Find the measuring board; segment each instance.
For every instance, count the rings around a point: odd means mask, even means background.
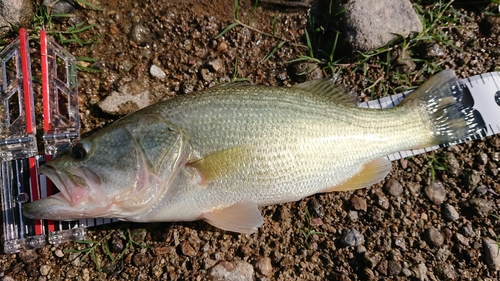
[[[79,139],[80,122],[78,108],[77,74],[75,58],[41,31],[40,38],[41,71],[43,115],[37,117],[43,120],[43,139],[44,155],[38,155],[35,122],[35,111],[27,33],[21,28],[20,36],[0,52],[0,125],[1,197],[3,225],[3,244],[5,253],[14,253],[29,249],[39,248],[45,245],[85,239],[86,227],[105,224],[117,221],[112,219],[85,219],[74,221],[33,220],[22,216],[22,207],[25,203],[49,196],[58,192],[57,188],[43,175],[38,174],[38,168],[61,152],[67,149],[74,141]],[[474,104],[475,114],[482,117],[486,125],[482,132],[474,137],[447,144],[421,149],[402,151],[386,157],[391,161],[431,151],[446,146],[500,133],[500,73],[494,72],[480,75],[461,80],[455,85],[450,85],[452,91],[461,91],[468,104]],[[403,100],[411,91],[359,104],[360,107],[381,109],[393,107]]]

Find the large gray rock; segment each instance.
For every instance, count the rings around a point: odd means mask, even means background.
[[[0,37],[4,37],[11,29],[11,24],[20,27],[30,28],[34,17],[34,1],[26,0],[0,0]]]
[[[354,50],[358,50],[364,52],[376,49],[384,46],[399,35],[407,37],[412,33],[417,33],[423,30],[422,25],[409,0],[400,0],[396,1],[390,0],[352,0],[344,5],[345,11],[342,24],[344,32],[344,39],[347,46]]]

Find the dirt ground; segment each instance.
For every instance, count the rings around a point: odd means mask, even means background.
[[[88,244],[67,243],[18,254],[0,254],[0,276],[5,280],[204,280],[215,274],[214,266],[254,271],[252,278],[262,280],[499,280],[499,274],[486,266],[482,238],[495,238],[500,232],[500,222],[490,214],[498,214],[500,186],[497,179],[500,147],[500,139],[496,136],[392,163],[394,168],[384,181],[369,188],[357,191],[315,195],[296,202],[261,208],[265,224],[253,235],[241,235],[222,231],[202,222],[138,224],[116,223],[89,229],[89,239],[103,242],[95,247],[95,258],[67,250],[89,248]],[[267,61],[262,60],[282,40],[239,25],[217,39],[217,35],[233,21],[233,0],[119,1],[93,2],[104,10],[100,11],[79,7],[72,18],[55,26],[64,29],[69,24],[85,20],[96,27],[80,35],[85,40],[97,35],[99,43],[83,46],[69,45],[65,47],[77,57],[99,58],[98,62],[84,66],[99,68],[100,72],[78,72],[82,127],[84,133],[96,130],[121,117],[102,112],[98,104],[111,93],[132,82],[148,90],[151,103],[206,88],[235,77],[248,78],[252,83],[276,86],[289,86],[305,79],[296,76],[295,65],[288,62],[307,52],[304,29],[308,26],[308,8],[286,3],[262,3],[251,15],[250,27],[266,33],[273,33],[273,19],[276,15],[275,32],[287,40]],[[453,68],[461,78],[498,70],[499,43],[494,30],[498,23],[493,20],[484,32],[485,15],[475,6],[452,6],[459,14],[449,14],[458,18],[458,27],[447,29],[448,39],[461,49],[442,45],[444,55],[435,59],[441,68]],[[356,68],[352,58],[343,61],[339,73],[343,82],[363,100],[371,97],[369,86],[382,77],[387,89],[398,88],[398,81],[389,73],[396,70],[380,67],[379,58],[374,57],[362,68]],[[436,171],[435,186],[430,186],[429,159],[438,159],[446,169]],[[241,1],[238,18],[247,24],[252,10],[252,1]],[[345,246],[345,235],[357,230],[365,239],[359,246]],[[428,198],[441,183],[446,192],[444,203],[437,204]],[[419,73],[423,63],[417,63],[412,82],[416,86],[431,75],[427,72]],[[149,72],[153,63],[166,73],[165,79],[154,78]],[[447,217],[449,205],[458,211],[459,218],[451,221]],[[144,31],[135,38],[130,35],[139,23]],[[391,186],[398,183],[402,186],[403,193],[392,192]],[[134,111],[135,107],[129,104],[121,108],[122,112]],[[376,93],[380,96],[394,93],[389,91]],[[106,243],[112,252],[106,253]],[[319,72],[317,76],[329,75]]]

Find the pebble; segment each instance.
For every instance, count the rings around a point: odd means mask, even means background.
[[[467,237],[474,237],[475,235],[474,228],[473,230],[472,225],[468,224],[467,224],[460,229],[460,233]]]
[[[387,274],[390,276],[395,276],[399,275],[402,269],[402,266],[400,262],[395,260],[390,260],[388,263]]]
[[[364,253],[364,259],[366,263],[369,268],[373,268],[378,265],[378,264],[381,260],[381,258],[379,254],[367,251],[367,252]]]
[[[120,87],[118,91],[114,91],[110,94],[102,101],[98,104],[101,109],[105,112],[112,115],[126,115],[136,111],[151,104],[149,86],[147,81],[142,81],[136,80],[128,83]]]
[[[426,235],[427,241],[430,245],[437,247],[440,247],[444,242],[444,237],[440,231],[436,228],[435,227],[431,227],[426,231]]]
[[[379,264],[376,266],[376,270],[380,273],[384,275],[387,275],[388,271],[388,261],[384,259],[382,260],[381,260]]]
[[[183,241],[180,245],[180,249],[182,254],[188,256],[196,256],[197,254],[197,252],[193,247],[188,241]]]
[[[23,263],[30,263],[35,261],[38,257],[38,255],[35,250],[31,249],[30,250],[22,251],[18,254],[19,256],[19,257]]]
[[[357,221],[359,217],[358,216],[358,212],[356,211],[349,211],[348,216],[351,221],[355,222]]]
[[[472,198],[466,202],[465,206],[472,215],[481,216],[488,216],[493,208],[494,208],[494,203],[486,199],[480,198]]]
[[[394,196],[398,196],[402,194],[403,192],[403,188],[399,181],[393,178],[391,178],[385,183],[384,187],[386,192],[391,195]]]
[[[252,266],[248,263],[244,261],[238,261],[232,262],[222,261],[210,269],[209,274],[212,280],[239,281],[244,281],[248,280],[249,281],[253,280],[254,270]]]
[[[437,275],[441,278],[438,279],[443,280],[456,280],[457,278],[457,274],[453,266],[453,265],[447,263],[445,264],[444,264],[436,266]]]
[[[459,219],[460,215],[452,205],[451,205],[448,204],[443,207],[443,212],[442,210],[443,216],[444,218],[449,221],[454,221],[458,219]]]
[[[459,233],[456,233],[455,236],[458,242],[463,245],[467,247],[469,247],[469,242],[470,244],[469,238],[468,238],[463,235]]]
[[[60,258],[64,257],[64,254],[62,250],[61,249],[57,249],[55,252],[55,255]]]
[[[120,253],[123,251],[124,247],[123,241],[120,236],[116,233],[115,232],[112,236],[111,240],[109,242],[111,246],[110,250],[115,253]]]
[[[258,272],[263,275],[268,277],[272,275],[273,269],[271,262],[271,260],[269,257],[261,256],[257,258],[255,262],[255,267],[257,271]]]
[[[42,276],[46,276],[50,273],[51,267],[50,265],[42,265],[40,268],[40,273]]]
[[[78,253],[69,253],[68,259],[73,266],[77,267],[79,266],[81,262],[80,258],[80,254]]]
[[[477,186],[481,179],[480,173],[478,171],[474,170],[466,170],[464,173],[463,179],[465,187],[470,191],[474,190]]]
[[[366,213],[367,208],[367,204],[366,199],[360,197],[356,195],[353,195],[351,199],[351,204],[354,209],[358,211],[365,211]]]
[[[387,210],[388,209],[390,204],[388,199],[382,191],[378,189],[377,189],[373,192],[375,192],[376,199],[379,206],[380,207],[383,209]]]
[[[425,264],[423,263],[421,263],[416,266],[413,267],[412,270],[415,275],[415,277],[419,280],[426,280],[427,278],[427,268]]]
[[[476,193],[480,195],[486,195],[484,194],[488,193],[488,188],[484,185],[479,185],[481,186],[477,186],[475,190]]]
[[[222,60],[220,59],[216,59],[207,63],[207,65],[211,67],[213,71],[218,72],[224,72],[224,64]]]
[[[490,238],[483,238],[483,247],[485,255],[485,259],[488,266],[492,271],[499,271],[500,269],[500,252],[498,244],[496,241]]]
[[[444,55],[444,52],[442,47],[437,43],[427,43],[429,44],[424,44],[422,53],[423,57],[427,59],[438,58]]]
[[[57,1],[49,0],[45,0],[42,2],[45,7],[50,7],[50,12],[53,14],[69,14],[73,13],[75,9],[74,2],[70,0],[61,0]]]
[[[130,37],[133,41],[139,45],[145,45],[152,41],[152,35],[150,31],[147,27],[140,23],[138,23],[133,25],[130,32]]]
[[[352,229],[347,229],[343,231],[343,235],[341,239],[341,244],[345,246],[358,246],[364,243],[364,237],[358,230],[354,229],[350,228]]]
[[[143,253],[138,253],[133,256],[133,261],[134,265],[138,267],[147,265],[149,262],[149,258],[147,254]]]
[[[4,276],[1,280],[4,281],[16,281],[16,279],[15,279],[9,275]]]
[[[154,77],[160,79],[165,79],[166,77],[166,73],[159,67],[153,64],[152,64],[150,68],[150,74]]]
[[[443,184],[439,181],[435,181],[425,187],[424,191],[426,195],[429,199],[432,202],[436,205],[440,205],[445,201],[447,193],[447,191]]]
[[[437,260],[441,262],[445,262],[449,257],[451,254],[451,253],[448,249],[448,247],[444,246],[443,246],[436,251],[435,256]]]

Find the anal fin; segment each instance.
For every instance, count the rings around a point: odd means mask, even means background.
[[[358,189],[368,187],[384,179],[392,168],[391,162],[385,158],[380,158],[372,161],[364,165],[360,171],[354,176],[350,178],[341,184],[325,190],[324,192],[343,191],[355,190]]]
[[[245,200],[223,209],[215,210],[203,214],[202,217],[205,221],[214,226],[223,230],[246,234],[250,234],[255,232],[259,226],[263,225],[263,220],[260,212],[256,204],[249,200]]]

